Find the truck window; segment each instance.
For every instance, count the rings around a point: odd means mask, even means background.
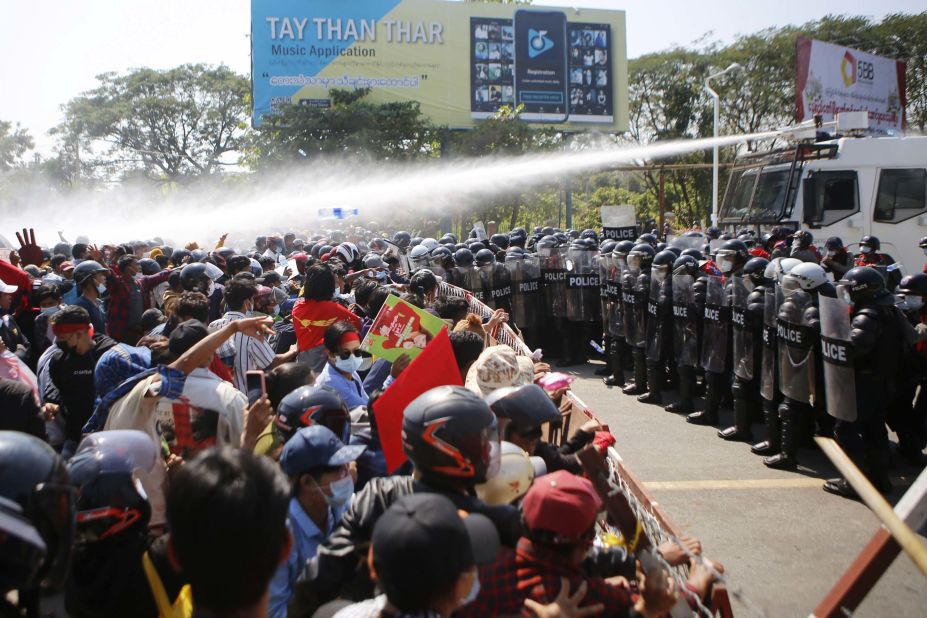
[[[859,211],[858,183],[856,171],[847,170],[845,171],[823,171],[814,173],[808,180],[812,185],[813,189],[811,197],[813,203],[805,205],[806,223],[827,226],[837,222]]]
[[[788,189],[789,173],[787,169],[777,171],[764,171],[760,176],[754,194],[754,198],[750,206],[750,220],[777,220],[783,213],[786,206],[785,199]]]
[[[880,174],[877,199],[874,214],[874,221],[888,223],[896,223],[901,222],[927,211],[927,169],[883,169]]]

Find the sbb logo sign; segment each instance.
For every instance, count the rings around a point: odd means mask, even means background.
[[[850,87],[858,81],[865,83],[872,83],[874,76],[874,67],[873,63],[861,60],[857,61],[855,57],[848,51],[846,51],[841,62],[841,76],[845,87]]]

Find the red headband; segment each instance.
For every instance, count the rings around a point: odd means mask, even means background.
[[[78,332],[85,331],[89,331],[89,336],[93,337],[93,326],[89,323],[66,323],[64,324],[56,324],[52,325],[52,332],[57,336],[66,336]]]
[[[355,341],[360,342],[359,334],[355,331],[349,331],[344,333],[339,342],[339,345],[342,346],[351,341]]]

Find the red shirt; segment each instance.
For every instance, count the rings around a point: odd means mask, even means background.
[[[332,324],[339,321],[349,321],[360,331],[361,325],[359,318],[341,305],[332,301],[321,301],[300,299],[294,306],[292,312],[293,324],[297,340],[297,347],[300,352],[311,349],[323,344],[325,330]]]

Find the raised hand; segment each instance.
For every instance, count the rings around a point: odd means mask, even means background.
[[[34,229],[30,228],[28,230],[24,228],[21,233],[16,231],[16,236],[20,244],[20,250],[18,251],[22,265],[41,265],[43,259],[42,250],[36,242]]]

